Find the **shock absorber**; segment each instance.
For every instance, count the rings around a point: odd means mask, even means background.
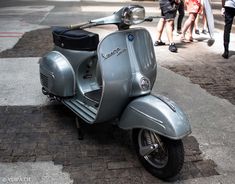
[[[149,145],[153,144],[153,142],[151,138],[150,131],[146,130],[144,130],[144,135],[146,139],[147,145]]]

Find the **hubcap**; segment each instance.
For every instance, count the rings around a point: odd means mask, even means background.
[[[161,139],[155,132],[144,129],[141,129],[138,136],[139,151],[141,156],[143,156],[144,159],[153,166],[157,168],[161,168],[165,167],[168,161],[168,152],[164,143]]]

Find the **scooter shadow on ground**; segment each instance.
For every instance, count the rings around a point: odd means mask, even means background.
[[[80,140],[79,137],[80,136],[77,132],[77,140],[82,142],[86,142],[90,140],[96,144],[101,146],[108,145],[117,144],[121,147],[124,147],[129,149],[129,151],[133,151],[131,140],[131,132],[118,128],[114,123],[110,122],[104,122],[96,124],[89,124],[85,122],[82,119],[78,118],[81,132],[83,137]],[[77,116],[62,104],[56,101],[52,101],[50,105],[50,111],[52,114],[52,116],[57,116],[59,120],[65,118],[67,122],[61,122],[63,121],[57,122],[64,128],[65,128],[73,134],[77,127],[76,126],[76,120]],[[70,117],[70,119],[68,119],[65,117]]]
[[[88,137],[96,142],[96,144],[100,144],[102,147],[102,144],[113,144],[114,142],[119,145],[119,146],[124,147],[129,149],[129,151],[132,151],[131,137],[131,133],[130,131],[126,131],[117,127],[116,125],[112,124],[112,122],[107,122],[96,124],[91,125],[81,121],[80,123],[81,127],[82,135],[83,136],[81,141],[86,140]],[[79,139],[79,134],[78,137]]]

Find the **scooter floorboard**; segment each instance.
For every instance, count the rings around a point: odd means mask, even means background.
[[[95,107],[90,106],[79,100],[76,97],[74,98],[62,100],[62,103],[68,107],[70,109],[77,115],[83,119],[87,122],[89,123],[93,123],[96,117],[97,113],[97,109],[93,108]]]
[[[91,91],[84,94],[86,98],[87,98],[92,101],[93,101],[98,105],[101,98],[102,93],[102,89],[96,89],[98,90]]]

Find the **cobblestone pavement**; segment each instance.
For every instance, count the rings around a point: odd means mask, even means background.
[[[235,105],[235,74],[234,76],[235,70],[235,63],[227,62],[223,62],[225,63],[219,63],[215,66],[207,64],[200,66],[176,65],[178,66],[167,66],[165,67],[175,72],[190,78],[193,83],[198,84],[203,88],[205,89],[211,94],[218,97],[227,99],[228,100],[233,104]]]
[[[222,42],[223,35],[222,31],[216,30],[216,42],[212,47],[208,47],[205,41],[208,39],[208,35],[204,35],[196,36],[193,43],[177,43],[179,53],[175,54],[169,53],[166,47],[156,47],[157,57],[160,65],[188,78],[194,83],[200,85],[200,87],[204,89],[211,94],[220,98],[227,99],[230,103],[235,104],[235,74],[234,76],[235,68],[235,59],[234,34],[231,34],[230,53],[229,59],[225,59],[221,56],[223,52],[223,40]],[[178,34],[175,39],[179,39]],[[166,60],[166,54],[169,54]]]
[[[199,53],[196,52],[192,54],[192,58],[187,60],[189,61],[183,63],[179,62],[172,64],[168,64],[163,62],[161,65],[181,75],[188,77],[193,83],[198,84],[205,89],[211,94],[218,97],[226,99],[231,103],[235,105],[235,62],[234,58],[235,51],[231,50],[230,52],[231,58],[227,59],[223,59],[221,55],[223,51],[219,52],[213,52],[213,49],[200,49]],[[196,45],[198,43],[194,43],[187,48],[185,52],[192,50],[197,50]],[[187,53],[184,54],[187,56]]]
[[[74,114],[61,105],[49,105],[51,106],[33,107],[0,107],[0,162],[26,162],[49,161],[54,161],[54,163],[63,165],[64,171],[68,172],[75,183],[158,183],[163,183],[145,171],[138,161],[131,144],[130,138],[130,133],[108,124],[101,124],[94,126],[84,124],[83,128],[85,136],[81,142],[77,138],[77,132],[75,124],[75,118]],[[182,180],[193,178],[212,176],[218,174],[215,170],[216,166],[212,160],[203,160],[201,154],[198,143],[194,137],[190,136],[183,140],[185,148],[185,162],[182,170],[177,179]]]

